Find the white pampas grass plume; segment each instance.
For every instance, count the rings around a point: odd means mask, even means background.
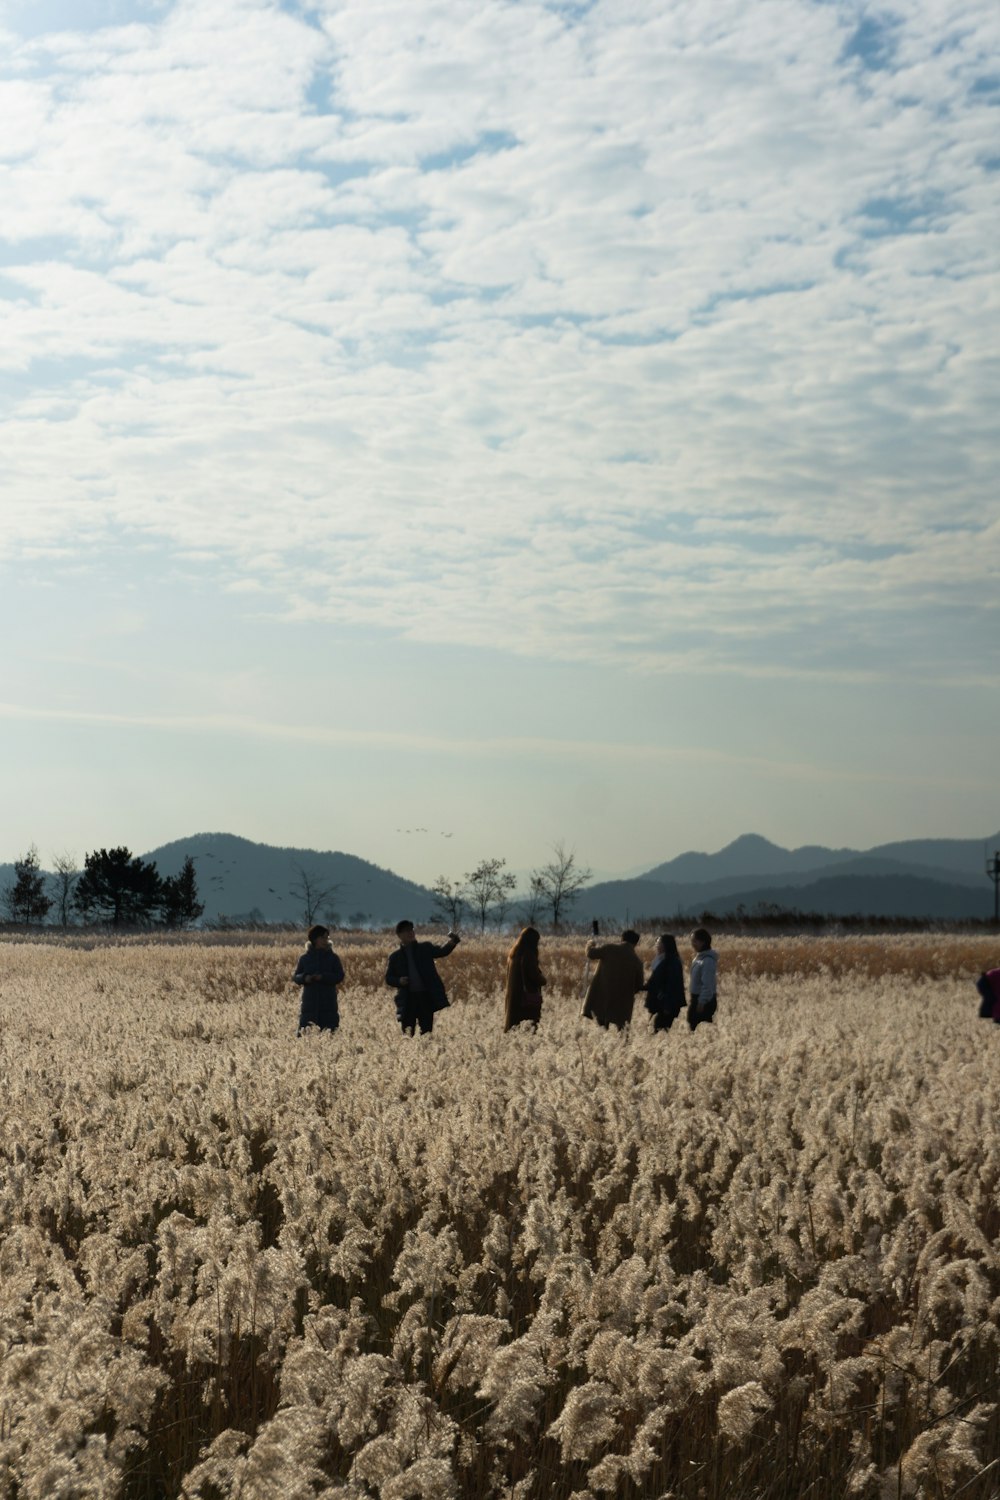
[[[737,1442],[743,1442],[750,1433],[761,1414],[772,1409],[773,1403],[771,1398],[758,1381],[749,1381],[725,1394],[718,1403],[718,1425],[721,1433]]]
[[[608,1443],[613,1439],[617,1426],[615,1416],[618,1404],[613,1389],[603,1380],[591,1380],[570,1392],[559,1416],[548,1429],[548,1435],[559,1440],[564,1462],[588,1458],[595,1449]]]

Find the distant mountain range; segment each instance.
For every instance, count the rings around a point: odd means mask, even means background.
[[[986,840],[912,840],[881,845],[868,851],[807,846],[789,851],[756,834],[744,835],[716,853],[686,852],[636,878],[600,881],[582,891],[573,912],[578,920],[597,917],[608,923],[694,916],[709,910],[721,918],[742,908],[747,914],[768,906],[834,916],[861,915],[927,919],[989,918],[993,911],[993,889],[985,874],[985,854],[1000,848],[1000,832]],[[318,918],[334,918],[342,924],[383,926],[407,915],[417,923],[429,920],[434,902],[430,890],[356,856],[340,852],[268,846],[226,833],[201,833],[143,853],[165,875],[177,875],[186,856],[194,857],[206,921],[302,923],[304,902],[300,891],[303,871],[314,886],[329,893],[318,904]],[[14,879],[13,865],[0,863],[0,890]]]
[[[988,918],[993,912],[993,890],[985,875],[985,852],[1000,848],[1000,832],[987,840],[911,840],[882,845],[867,851],[807,846],[789,851],[755,834],[744,835],[713,855],[689,851],[635,879],[599,882],[580,895],[592,914],[612,921],[697,914],[709,910],[723,917],[742,907],[747,913],[766,906],[838,916],[858,914],[922,919]]]

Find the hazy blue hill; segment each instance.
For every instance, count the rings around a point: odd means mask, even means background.
[[[789,851],[754,833],[742,836],[715,853],[688,852],[643,873],[639,878],[674,884],[702,884],[741,877],[803,876],[812,879],[833,867],[857,869],[859,861],[872,861],[871,873],[879,873],[875,862],[892,861],[901,866],[935,872],[946,880],[958,877],[972,884],[984,878],[984,849],[992,851],[1000,846],[1000,833],[985,840],[919,839],[884,844],[867,851],[811,845]]]
[[[982,891],[963,884],[951,884],[915,876],[849,876],[831,875],[806,885],[766,887],[747,893],[743,903],[749,908],[758,903],[834,916],[902,917],[923,920],[987,919],[993,912],[993,891],[984,879]]]
[[[1000,849],[1000,832],[984,840],[929,839],[925,840],[912,840],[881,845],[869,851],[869,855],[903,860],[908,863],[948,871],[980,880],[985,878],[986,854]]]
[[[646,879],[599,882],[582,890],[572,908],[574,922],[587,922],[596,917],[607,923],[623,924],[628,920],[655,915],[670,915],[681,908],[683,895],[687,887]]]
[[[705,883],[715,879],[743,876],[766,876],[818,869],[854,858],[858,852],[850,849],[833,850],[818,846],[804,846],[795,850],[787,850],[756,834],[748,834],[740,837],[714,854],[690,851],[652,869],[643,877],[670,884]]]
[[[983,845],[964,840],[964,866],[953,870],[945,865],[927,865],[887,857],[880,852],[844,854],[832,868],[813,867],[784,874],[780,881],[759,870],[749,874],[729,874],[710,880],[657,880],[648,875],[635,880],[605,880],[583,891],[575,910],[581,915],[598,916],[614,923],[646,916],[670,916],[711,910],[721,916],[741,906],[750,911],[763,904],[840,916],[862,913],[873,916],[904,916],[959,919],[993,914],[993,890],[982,869],[969,855]],[[915,841],[919,848],[933,851],[947,840]],[[907,849],[910,844],[897,844],[897,849]]]
[[[838,878],[911,877],[936,880],[945,885],[959,885],[981,888],[984,876],[933,869],[918,864],[866,855],[859,855],[837,863],[833,869],[820,867],[784,874],[782,883],[791,887],[799,888],[811,885],[835,872]],[[707,905],[715,900],[737,896],[763,884],[771,884],[773,877],[761,874],[749,876],[735,876],[684,887],[687,906]]]
[[[600,883],[582,893],[575,910],[578,917],[599,916],[609,924],[659,917],[669,920],[679,913],[692,916],[708,909],[722,917],[742,907],[749,912],[762,905],[774,905],[783,909],[823,913],[833,916],[862,915],[951,920],[988,917],[992,914],[993,890],[985,879],[975,885],[958,880],[932,879],[905,866],[886,873],[865,873],[854,868],[848,873],[826,874],[780,884],[748,879],[684,885],[644,880]],[[877,861],[876,866],[891,865],[895,862]]]
[[[427,921],[433,901],[429,890],[365,860],[343,852],[269,846],[226,833],[199,833],[150,850],[141,857],[154,861],[162,875],[177,875],[187,855],[193,856],[207,921],[221,917],[243,918],[256,911],[266,921],[302,922],[302,902],[291,894],[299,866],[316,875],[321,886],[340,887],[321,911],[334,910],[342,922],[359,914],[378,926],[409,915],[414,921]]]
[[[811,845],[788,851],[756,835],[745,835],[711,856],[692,851],[657,867],[637,879],[599,882],[581,895],[577,910],[612,922],[711,910],[721,915],[742,906],[749,911],[762,904],[841,915],[859,913],[920,918],[988,917],[992,912],[992,891],[984,870],[984,843],[977,840],[912,840],[883,845],[866,852]],[[984,842],[991,851],[1000,844],[999,835]]]

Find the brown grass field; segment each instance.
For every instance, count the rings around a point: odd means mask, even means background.
[[[584,941],[545,939],[542,964],[550,980],[540,1032],[501,1033],[503,942],[472,939],[440,967],[454,1001],[429,1039],[402,1038],[382,976],[390,938],[357,934],[336,942],[348,972],[339,1034],[295,1038],[294,942],[0,941],[0,1495],[5,1500],[447,1500],[593,1500],[668,1496],[678,1500],[995,1500],[1000,1494],[1000,1028],[976,1019],[975,974],[1000,962],[1000,942],[981,936],[721,938],[720,1013],[715,1026],[654,1036],[642,1008],[625,1036],[579,1020]]]

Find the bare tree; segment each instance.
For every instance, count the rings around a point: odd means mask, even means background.
[[[322,908],[328,908],[342,887],[338,882],[324,886],[321,877],[313,870],[301,865],[295,865],[292,870],[297,880],[289,889],[290,895],[302,903],[303,924],[307,927],[313,926]],[[336,919],[328,909],[324,913],[331,921]]]
[[[451,880],[441,874],[431,888],[435,899],[432,915],[446,920],[450,928],[456,928],[460,925],[462,916],[466,906],[466,889],[463,883]]]
[[[553,847],[554,858],[547,864],[532,873],[532,886],[537,882],[541,901],[548,909],[551,916],[553,929],[558,930],[562,921],[581,890],[591,878],[592,870],[577,864],[575,852],[567,849],[564,843],[560,842]]]
[[[545,889],[538,872],[533,872],[530,878],[528,894],[520,904],[519,915],[524,925],[537,926],[540,919],[540,913],[546,904]]]
[[[501,887],[498,891],[492,909],[492,917],[498,930],[502,929],[508,917],[512,904],[516,881],[512,875],[506,874],[503,879]]]
[[[478,916],[481,931],[485,930],[488,915],[495,910],[499,903],[503,903],[505,911],[509,903],[510,895],[516,884],[514,876],[505,870],[506,860],[498,858],[484,859],[473,871],[466,874],[465,879],[468,890],[467,902],[471,910]]]
[[[73,894],[80,871],[74,856],[67,852],[53,856],[53,865],[52,886],[55,892],[54,905],[59,925],[65,927],[70,925]]]

